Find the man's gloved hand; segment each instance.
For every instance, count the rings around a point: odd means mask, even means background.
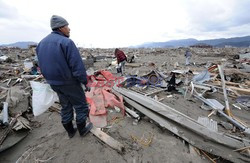
[[[85,92],[90,92],[90,87],[89,87],[85,85],[85,89],[86,87]]]
[[[82,87],[85,92],[89,92],[90,91],[90,87],[87,86],[83,84],[81,84]]]

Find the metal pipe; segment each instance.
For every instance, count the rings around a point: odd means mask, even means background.
[[[9,125],[8,116],[8,103],[7,102],[3,102],[3,124],[7,126]]]
[[[4,122],[3,121],[3,111],[1,111],[0,116],[0,123]]]
[[[246,129],[246,127],[245,127],[231,117],[226,114],[222,111],[221,110],[217,110],[219,114],[226,118],[228,120],[232,123],[234,124],[232,125],[235,125],[238,129],[239,127],[240,131],[245,131]]]

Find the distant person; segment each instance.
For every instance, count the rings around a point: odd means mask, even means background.
[[[84,91],[81,85],[85,85],[85,91],[90,89],[86,86],[87,84],[87,77],[85,67],[82,60],[79,52],[76,46],[73,41],[69,38],[70,34],[70,30],[68,22],[61,16],[53,15],[50,20],[50,24],[52,32],[42,40],[41,40],[36,49],[38,57],[38,61],[42,74],[45,78],[47,82],[51,87],[57,94],[59,98],[60,103],[62,107],[61,112],[61,121],[63,126],[68,134],[69,138],[72,138],[75,134],[77,130],[73,126],[72,120],[74,119],[74,110],[76,113],[76,122],[77,128],[81,136],[85,136],[91,129],[93,125],[90,123],[86,124],[86,122],[89,112],[88,104],[86,103],[86,99]]]
[[[133,63],[135,59],[135,56],[134,55],[132,56],[128,59],[128,63]]]
[[[117,48],[115,50],[115,56],[117,59],[118,66],[117,69],[117,73],[121,73],[122,76],[125,70],[125,64],[127,60],[127,58],[123,51],[122,51]]]
[[[186,63],[184,64],[189,65],[190,65],[190,60],[192,56],[192,54],[188,48],[185,53]]]

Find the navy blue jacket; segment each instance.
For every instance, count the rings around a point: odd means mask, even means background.
[[[68,85],[80,83],[87,85],[87,78],[86,71],[78,50],[73,41],[58,31],[54,31],[46,37],[42,40],[41,40],[36,49],[38,60],[39,66],[43,75],[48,83],[48,84],[53,85]]]

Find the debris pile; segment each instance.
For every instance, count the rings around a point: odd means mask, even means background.
[[[89,85],[91,91],[86,93],[87,100],[90,106],[90,120],[95,126],[91,131],[95,136],[120,153],[125,153],[128,148],[127,141],[142,145],[148,148],[154,143],[154,138],[157,133],[149,133],[140,137],[132,134],[130,138],[120,139],[119,135],[112,134],[111,130],[115,123],[129,117],[134,126],[139,127],[139,123],[146,123],[145,118],[160,127],[167,129],[174,135],[188,144],[190,151],[206,158],[212,162],[222,161],[241,162],[250,162],[250,112],[250,71],[249,48],[207,48],[194,46],[190,48],[192,54],[191,65],[186,66],[184,59],[185,48],[147,49],[123,49],[128,58],[124,76],[117,75],[114,59],[114,49],[79,49],[88,71]],[[41,83],[46,83],[40,72],[35,55],[34,49],[23,50],[14,48],[2,48],[0,55],[0,98],[1,104],[0,109],[1,113],[0,138],[0,152],[14,145],[8,141],[8,137],[20,134],[15,142],[21,141],[36,125],[33,116],[32,99],[32,90],[29,81],[37,81]],[[60,113],[60,107],[57,103],[50,106],[48,110]]]

